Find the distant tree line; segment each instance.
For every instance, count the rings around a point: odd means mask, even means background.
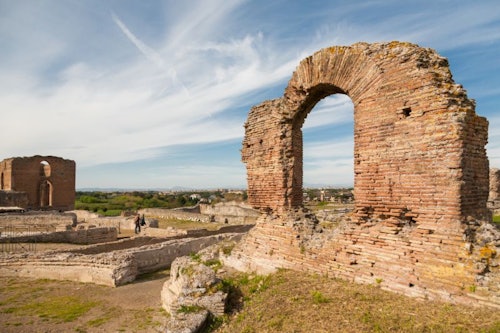
[[[85,210],[107,216],[115,216],[119,215],[124,211],[135,211],[145,208],[165,208],[170,209],[174,208],[194,206],[201,201],[208,203],[214,203],[222,201],[239,200],[246,200],[246,193],[242,193],[241,195],[226,191],[219,190],[217,191],[187,192],[179,192],[173,193],[169,192],[149,191],[112,192],[96,191],[89,192],[81,191],[76,191],[75,209],[80,210]]]

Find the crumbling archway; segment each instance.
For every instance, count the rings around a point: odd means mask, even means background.
[[[302,205],[302,126],[306,117],[318,101],[327,96],[338,93],[348,95],[354,103],[354,138],[355,208],[354,219],[360,222],[374,218],[381,219],[393,218],[422,224],[449,221],[464,221],[468,218],[486,219],[488,215],[486,205],[488,194],[488,162],[485,149],[488,121],[476,115],[474,101],[468,99],[465,90],[453,81],[447,60],[430,49],[407,43],[392,42],[371,44],[358,43],[348,47],[339,46],[322,49],[301,62],[292,76],[282,98],[265,102],[252,108],[245,125],[245,136],[242,149],[242,159],[247,168],[248,200],[254,207],[279,213]]]

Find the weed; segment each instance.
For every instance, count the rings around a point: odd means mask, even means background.
[[[195,272],[194,268],[192,266],[189,266],[185,267],[181,267],[180,271],[179,272],[187,276],[193,276],[193,275]]]
[[[199,306],[195,305],[181,305],[181,307],[176,311],[179,313],[186,313],[184,314],[192,313],[196,313],[202,310],[203,310],[203,308]]]
[[[380,285],[383,281],[383,279],[381,278],[376,278],[375,281],[377,284],[378,285]]]
[[[190,255],[189,255],[192,260],[197,262],[201,262],[201,258],[200,254],[196,253],[190,253]]]
[[[226,320],[226,316],[221,316],[217,317],[210,314],[207,322],[205,326],[200,332],[201,333],[208,333],[213,332],[223,325],[223,324]]]
[[[222,253],[227,256],[231,255],[233,249],[235,245],[233,244],[229,245],[224,245],[222,248]]]
[[[254,329],[251,327],[246,326],[241,332],[242,333],[254,333],[256,332],[255,329]]]
[[[281,331],[283,327],[284,318],[280,317],[276,318],[274,318],[269,321],[268,326],[270,328],[271,328],[276,331]]]
[[[222,267],[222,264],[220,260],[216,259],[211,259],[204,262],[202,263],[205,265],[211,268],[215,271],[216,271]]]
[[[326,297],[319,291],[312,291],[311,294],[313,299],[313,303],[318,304],[329,303],[330,301],[330,299]]]
[[[249,280],[249,290],[251,294],[258,292],[264,291],[268,289],[270,285],[270,281],[269,277],[257,275],[253,279]]]

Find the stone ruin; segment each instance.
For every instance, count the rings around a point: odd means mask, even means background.
[[[488,207],[494,212],[499,212],[500,210],[500,169],[495,168],[491,168],[490,171],[489,195],[488,202]]]
[[[76,165],[74,161],[52,156],[37,156],[28,157],[18,157],[5,159],[0,162],[0,207],[16,206],[26,209],[50,209],[66,211],[74,209],[75,195],[75,175]]]
[[[301,61],[281,98],[265,102],[251,108],[246,124],[241,157],[247,169],[249,203],[264,213],[255,226],[233,252],[227,263],[242,270],[270,272],[280,267],[313,272],[363,283],[376,283],[383,288],[411,296],[500,307],[500,234],[497,226],[491,223],[491,213],[487,207],[489,188],[489,166],[485,148],[488,135],[488,121],[475,113],[475,102],[468,98],[462,86],[454,82],[446,59],[432,50],[408,43],[390,42],[325,48]],[[347,94],[354,104],[354,185],[355,207],[353,213],[335,230],[321,229],[314,215],[302,208],[303,156],[302,127],[307,116],[321,99],[334,94]]]

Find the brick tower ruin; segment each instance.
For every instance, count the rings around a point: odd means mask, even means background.
[[[74,209],[75,195],[75,170],[76,166],[74,161],[52,156],[37,156],[30,157],[18,157],[6,159],[0,162],[0,206],[17,206],[28,209],[39,209],[70,210]]]
[[[241,157],[247,168],[248,202],[264,213],[258,224],[247,236],[234,256],[233,265],[247,270],[270,271],[279,267],[312,271],[362,282],[384,281],[383,287],[410,295],[468,302],[472,299],[485,304],[500,306],[500,279],[498,261],[498,228],[491,224],[491,214],[487,207],[489,188],[489,167],[485,147],[488,135],[488,121],[475,113],[475,102],[468,98],[464,89],[453,81],[447,60],[432,50],[408,43],[392,42],[324,48],[300,62],[281,98],[264,102],[251,109],[246,124]],[[302,127],[307,116],[320,100],[332,94],[347,94],[354,104],[354,185],[355,207],[353,214],[333,233],[319,228],[313,215],[302,209]]]

